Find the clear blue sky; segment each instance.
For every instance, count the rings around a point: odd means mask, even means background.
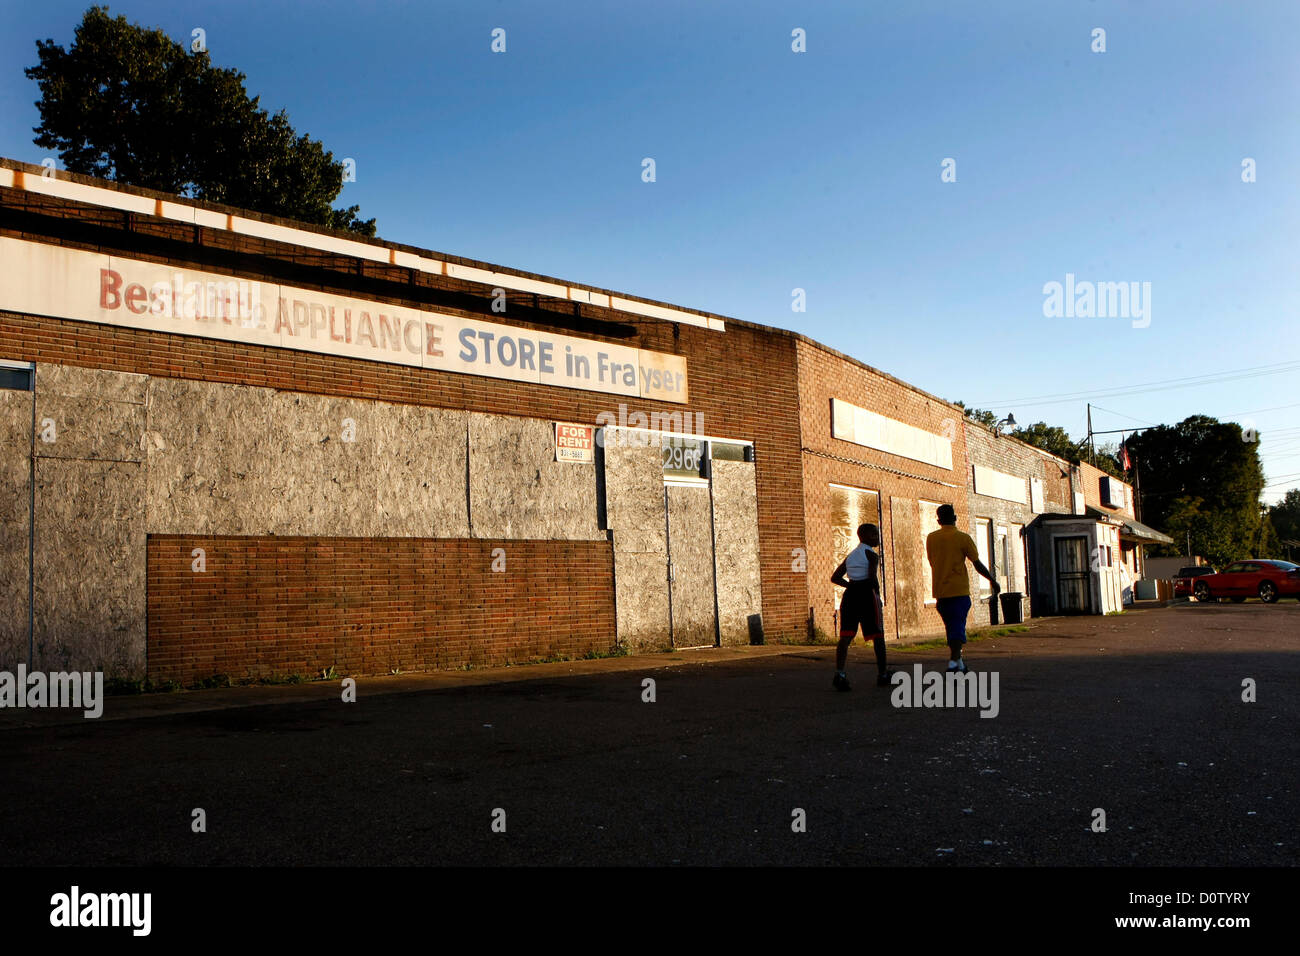
[[[245,71],[250,92],[359,168],[340,203],[358,203],[386,238],[797,330],[940,395],[1084,434],[1084,403],[1093,397],[1096,429],[1176,422],[1196,412],[1255,424],[1273,499],[1300,482],[1300,242],[1300,3],[1283,2],[783,2],[727,0],[290,3],[128,0],[109,8],[188,43],[192,28],[203,27],[214,63]],[[21,71],[34,62],[37,37],[68,43],[87,2],[6,2],[0,59],[0,155],[39,163],[45,154],[32,143],[37,88]],[[1150,327],[1134,329],[1129,318],[1045,318],[1043,286],[1070,273],[1081,280],[1150,282]],[[1116,395],[1126,387],[1240,371],[1272,371],[1195,386]],[[489,51],[494,27],[506,29],[506,53]],[[807,53],[791,52],[791,30],[806,30]],[[956,183],[940,182],[941,161],[956,159]],[[791,289],[806,289],[807,312],[791,311]],[[1257,183],[1241,182],[1243,158],[1257,161]],[[641,182],[642,158],[656,160],[657,182]],[[1106,29],[1106,53],[1091,52],[1093,28]]]

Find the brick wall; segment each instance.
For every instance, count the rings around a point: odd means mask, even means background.
[[[1075,475],[1070,464],[1044,455],[1039,455],[1040,463],[1040,473],[1043,479],[1044,489],[1044,506],[1047,513],[1073,513],[1073,495]]]
[[[725,333],[598,308],[510,292],[505,314],[490,312],[490,291],[473,283],[148,216],[106,209],[13,189],[0,189],[0,234],[10,236],[371,299],[537,329],[558,330],[596,340],[687,356],[691,402],[686,406],[309,353],[0,312],[0,357],[191,379],[594,424],[600,412],[617,412],[620,401],[634,411],[692,412],[703,416],[702,431],[714,436],[753,440],[756,454],[764,629],[769,636],[802,632],[806,615],[802,577],[791,572],[789,554],[803,542],[802,479],[799,464],[798,388],[793,334],[728,319]],[[490,264],[434,253],[446,261],[491,268]]]
[[[1029,488],[1029,478],[1042,478],[1045,512],[1070,513],[1072,505],[1068,465],[1060,465],[1019,440],[1003,435],[997,435],[985,426],[966,420],[964,424],[971,477],[969,498],[970,516],[963,529],[976,536],[976,519],[989,519],[995,532],[999,525],[1007,528],[1010,546],[1018,552],[1012,556],[1021,566],[1024,579],[1007,581],[1007,569],[1000,565],[1001,555],[993,554],[991,567],[1005,588],[1018,590],[1025,595],[1022,610],[1026,617],[1034,613],[1033,594],[1046,584],[1034,580],[1036,569],[1024,531],[1035,518]],[[1021,503],[977,493],[972,471],[976,465],[1024,478],[1026,502]],[[990,623],[989,592],[981,592],[982,577],[971,571],[971,594],[982,596],[973,603],[970,626],[984,626]],[[1016,525],[1020,526],[1022,534],[1016,535]]]
[[[615,637],[612,551],[608,542],[493,541],[466,539],[149,536],[147,549],[148,631],[147,669],[150,677],[186,682],[220,673],[236,678],[297,674],[312,676],[333,665],[341,675],[507,664],[556,655],[576,656],[613,650]],[[508,548],[506,572],[491,571],[494,547]],[[196,574],[191,555],[196,547],[205,550],[206,570]]]
[[[1134,510],[1131,504],[1132,498],[1132,486],[1085,462],[1081,462],[1078,467],[1080,480],[1086,504],[1104,513],[1135,517]],[[1119,508],[1103,503],[1101,496],[1101,481],[1105,477],[1115,486],[1121,486],[1125,489],[1125,507]]]
[[[967,458],[959,408],[815,343],[799,341],[798,351],[803,449],[808,600],[818,627],[830,634],[841,589],[829,583],[831,572],[845,555],[833,553],[829,506],[830,482],[879,492],[886,581],[886,636],[940,633],[943,627],[924,584],[924,551],[917,500],[953,504],[963,524],[968,504],[966,486]],[[831,402],[832,397],[952,439],[952,471],[832,437]]]

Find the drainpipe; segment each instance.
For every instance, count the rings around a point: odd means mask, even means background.
[[[36,474],[36,431],[37,423],[36,400],[36,363],[32,362],[31,375],[32,427],[30,439],[29,482],[29,597],[28,622],[29,639],[28,670],[35,669],[34,648],[34,569]]]

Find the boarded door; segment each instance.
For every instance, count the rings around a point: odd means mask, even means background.
[[[926,561],[916,500],[891,496],[892,559],[894,589],[896,600],[897,630],[900,637],[915,635],[922,631],[924,602],[929,595],[923,576],[922,562]]]
[[[857,528],[864,523],[881,525],[882,519],[879,493],[870,490],[830,483],[829,490],[830,525],[832,546],[829,561],[832,568],[858,546]],[[815,611],[815,621],[824,627],[826,621],[834,622],[834,632],[838,633],[838,598],[843,592],[838,588],[824,584],[819,592],[827,596]],[[882,566],[878,578],[887,606],[892,599],[887,598],[888,590],[892,583],[892,570],[888,575]],[[885,530],[881,527],[882,543]]]
[[[668,532],[671,626],[673,646],[680,648],[717,644],[717,631],[711,495],[708,486],[669,485],[665,488]]]

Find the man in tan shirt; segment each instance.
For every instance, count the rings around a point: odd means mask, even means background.
[[[957,529],[955,508],[945,503],[937,508],[937,518],[941,528],[926,537],[926,551],[932,574],[932,592],[937,604],[937,610],[944,622],[950,654],[948,670],[964,672],[968,669],[962,657],[962,649],[966,639],[966,621],[971,605],[966,561],[969,560],[976,571],[991,582],[994,599],[1001,588],[987,567],[979,560],[977,547],[971,537]]]

